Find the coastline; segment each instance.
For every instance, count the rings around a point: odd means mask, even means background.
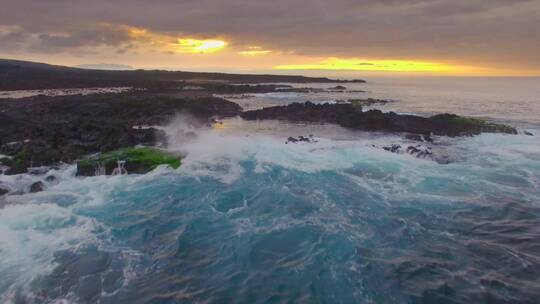
[[[191,116],[192,122],[200,126],[214,123],[220,119],[236,116],[251,120],[267,119],[339,124],[344,127],[369,131],[379,131],[420,134],[419,141],[432,135],[445,136],[470,136],[485,132],[518,133],[513,127],[450,115],[440,115],[429,118],[370,110],[364,111],[362,107],[388,103],[384,100],[359,99],[331,104],[316,105],[310,102],[265,108],[261,110],[243,111],[238,104],[212,95],[225,93],[246,94],[256,92],[298,91],[304,92],[310,88],[294,88],[271,85],[221,85],[193,90],[164,90],[160,92],[140,90],[110,94],[100,94],[57,96],[38,96],[23,98],[12,101],[5,99],[0,104],[2,123],[0,152],[10,157],[2,159],[2,165],[7,167],[5,174],[24,173],[28,167],[54,165],[60,162],[70,163],[90,154],[109,152],[116,149],[144,145],[148,146],[167,145],[161,132],[154,127],[143,128],[139,126],[157,126],[165,124],[181,113]],[[313,94],[326,91],[317,89]],[[347,87],[338,86],[341,91]]]

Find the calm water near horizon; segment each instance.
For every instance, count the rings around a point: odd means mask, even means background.
[[[473,116],[494,118],[502,120],[540,123],[540,77],[492,77],[488,78],[474,77],[418,78],[372,78],[365,86],[369,94],[377,98],[400,100],[400,102],[392,105],[396,110],[414,113],[437,113],[446,112]]]
[[[450,161],[446,164],[382,150],[383,145],[399,144],[405,146],[418,144],[399,135],[350,131],[336,126],[246,122],[239,119],[226,119],[223,128],[194,128],[181,116],[165,128],[170,150],[187,155],[178,170],[161,167],[146,175],[76,178],[74,165],[48,171],[58,177],[59,183],[46,183],[47,192],[27,193],[29,185],[47,175],[0,176],[0,182],[22,194],[7,196],[4,208],[0,207],[0,303],[474,303],[539,303],[540,285],[540,78],[368,79],[368,84],[345,84],[349,90],[364,90],[368,92],[310,94],[288,93],[254,94],[247,98],[231,99],[248,109],[294,102],[326,102],[341,99],[374,97],[397,100],[383,109],[424,115],[447,112],[511,122],[519,127],[519,135],[491,134],[461,138],[434,137],[433,153]],[[317,143],[286,144],[286,137],[313,134]],[[328,88],[336,84],[306,85]],[[185,137],[186,132],[194,132],[198,137]],[[524,128],[536,136],[523,135]]]
[[[286,93],[254,94],[255,98],[246,100],[247,109],[253,108],[253,101],[262,107],[272,103],[277,105],[297,101],[332,102],[338,99],[371,98],[388,99],[396,101],[381,108],[396,111],[402,113],[410,113],[424,115],[431,115],[439,113],[454,113],[460,115],[489,118],[502,121],[540,124],[540,77],[393,77],[368,77],[366,83],[358,83],[342,84],[352,93]],[[288,84],[297,87],[307,87],[329,89],[337,84],[312,84]],[[357,92],[362,90],[366,93]]]

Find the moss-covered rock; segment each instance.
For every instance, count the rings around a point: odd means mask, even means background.
[[[517,134],[517,130],[511,126],[489,122],[480,119],[449,114],[441,114],[431,117],[430,119],[447,130],[449,130],[455,135],[473,135],[483,133],[498,133]]]
[[[63,160],[70,160],[65,158],[59,151],[43,140],[38,140],[34,141],[26,140],[22,141],[5,144],[0,147],[0,153],[9,155],[9,157],[0,158],[0,164],[9,167],[4,174],[10,175],[15,174],[27,173],[29,167],[49,166],[60,162]]]
[[[8,175],[25,173],[27,170],[28,165],[29,167],[30,162],[27,158],[27,154],[23,152],[17,154],[13,157],[11,158],[1,158],[0,163],[8,168],[5,173]]]
[[[77,162],[77,176],[92,176],[102,174],[111,175],[119,166],[119,161],[124,161],[123,166],[127,173],[144,174],[154,169],[160,165],[167,165],[175,169],[181,165],[181,161],[179,157],[168,152],[152,148],[145,147],[141,148],[125,148],[116,150],[106,153],[84,159]]]

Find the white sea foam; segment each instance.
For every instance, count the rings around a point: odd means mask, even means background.
[[[138,252],[115,246],[108,239],[107,227],[91,218],[81,215],[81,211],[115,204],[115,194],[139,191],[149,182],[176,182],[178,177],[214,178],[230,186],[247,174],[264,175],[278,167],[284,174],[315,174],[329,172],[345,178],[369,198],[376,199],[381,207],[393,204],[397,201],[403,204],[421,204],[426,201],[437,202],[441,205],[467,202],[475,200],[491,188],[513,192],[520,191],[523,199],[535,200],[540,189],[540,144],[536,136],[487,134],[470,138],[436,138],[440,151],[459,156],[461,161],[447,165],[442,165],[428,159],[419,159],[405,153],[397,154],[384,151],[381,146],[397,143],[404,146],[411,143],[397,135],[372,136],[362,132],[355,133],[331,126],[312,128],[288,126],[285,132],[276,128],[247,123],[236,129],[197,128],[180,117],[164,129],[169,137],[169,149],[186,155],[180,168],[175,170],[162,166],[145,175],[76,178],[74,165],[47,172],[59,178],[59,184],[46,184],[47,191],[33,194],[27,193],[30,183],[44,179],[44,175],[0,176],[0,181],[21,194],[6,196],[7,205],[0,210],[0,274],[7,274],[11,286],[23,286],[39,275],[49,272],[54,267],[53,258],[57,250],[73,250],[91,244],[98,244],[101,248],[124,252],[126,259],[137,259]],[[277,232],[304,225],[306,221],[331,233],[348,230],[353,224],[350,220],[357,211],[349,209],[343,211],[325,192],[314,189],[298,189],[293,185],[284,184],[280,191],[290,196],[304,195],[317,203],[318,212],[300,220],[291,215],[276,216],[263,225],[253,219],[239,216],[250,208],[246,201],[224,213],[236,226],[236,234]],[[287,134],[306,135],[313,132],[316,143],[286,143]],[[366,229],[349,236],[356,239],[368,238],[373,232]],[[136,271],[131,264],[124,268],[126,282],[135,275]],[[14,295],[10,286],[0,297],[5,302]],[[410,229],[416,229],[413,223],[407,223]],[[251,162],[253,166],[246,166],[244,162]]]
[[[50,272],[54,267],[54,253],[63,250],[76,250],[81,246],[92,244],[100,244],[95,234],[98,224],[95,220],[75,214],[70,210],[51,203],[41,204],[19,204],[9,205],[0,210],[0,273],[6,281],[12,283],[8,286],[2,286],[9,291],[0,296],[1,302],[7,302],[14,288],[25,288],[33,278]]]
[[[12,189],[20,192],[5,197],[6,204],[0,210],[0,274],[5,280],[0,283],[0,287],[5,290],[0,296],[0,302],[9,304],[20,290],[26,290],[34,278],[48,274],[56,267],[54,253],[65,250],[75,253],[89,246],[95,246],[101,250],[119,252],[124,258],[126,265],[124,269],[124,284],[129,283],[133,266],[139,254],[131,249],[111,245],[109,229],[94,218],[82,215],[79,211],[109,203],[111,194],[119,189],[125,189],[144,178],[151,178],[152,175],[136,177],[124,176],[79,178],[75,177],[75,166],[65,166],[58,170],[52,170],[42,175],[21,174],[12,176],[0,175],[0,180]],[[46,191],[35,193],[28,193],[28,185],[36,181],[43,181],[47,187]],[[43,178],[50,174],[56,176],[60,183],[46,183]],[[167,169],[159,168],[154,175]],[[26,296],[32,297],[30,291]],[[56,299],[58,303],[65,300]],[[68,301],[76,301],[76,297]]]
[[[183,160],[183,166],[178,171],[196,176],[211,176],[228,183],[233,182],[243,174],[244,168],[240,163],[251,159],[256,162],[255,173],[265,173],[269,164],[309,173],[327,170],[341,170],[353,167],[357,163],[375,163],[402,162],[408,167],[422,166],[427,163],[434,166],[438,165],[426,160],[416,158],[407,154],[393,154],[380,149],[384,146],[396,143],[404,146],[417,144],[406,140],[399,136],[385,135],[370,136],[363,132],[351,133],[347,136],[342,136],[351,131],[332,126],[326,127],[322,126],[315,129],[315,143],[286,143],[287,134],[294,134],[300,132],[313,132],[313,129],[300,126],[294,128],[288,125],[286,127],[288,133],[284,133],[277,128],[266,128],[254,123],[232,121],[233,127],[225,130],[208,128],[196,129],[190,126],[186,128],[186,124],[180,119],[169,125],[166,129],[169,136],[170,149],[183,151],[187,156]],[[490,157],[503,158],[529,157],[538,158],[540,144],[536,137],[521,135],[485,134],[471,138],[463,138],[451,139],[443,137],[436,139],[438,143],[432,147],[436,157],[444,157],[452,161],[486,160]],[[191,134],[187,140],[184,134]],[[317,137],[319,131],[323,136]]]

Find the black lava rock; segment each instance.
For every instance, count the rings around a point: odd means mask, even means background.
[[[384,150],[394,153],[396,153],[400,151],[401,147],[399,144],[392,144],[391,146],[387,146],[383,147]]]
[[[5,188],[0,187],[0,196],[4,195],[10,192],[9,191],[9,190]]]
[[[58,179],[57,177],[53,175],[50,175],[45,178],[45,180],[46,182],[54,184],[58,183]]]
[[[440,114],[428,118],[412,115],[401,115],[393,112],[385,113],[379,110],[361,111],[353,104],[316,104],[308,102],[305,103],[295,103],[284,106],[269,107],[258,110],[243,112],[240,116],[247,120],[262,120],[267,119],[298,122],[304,122],[333,123],[348,128],[369,131],[406,132],[413,134],[432,134],[442,136],[467,136],[476,135],[484,132],[497,133],[517,134],[517,130],[509,126],[487,122],[478,119],[463,117],[452,114]],[[432,137],[428,137],[423,140],[430,141]]]
[[[239,115],[241,107],[227,100],[206,95],[195,98],[179,98],[169,95],[137,91],[119,94],[102,94],[47,97],[47,96],[26,98],[13,102],[0,103],[0,154],[10,155],[11,159],[3,159],[2,164],[10,168],[4,173],[9,175],[25,173],[29,167],[49,166],[62,162],[71,163],[85,155],[139,145],[153,145],[164,139],[164,132],[153,128],[139,126],[160,125],[168,122],[178,113],[186,113],[202,123],[214,117],[229,117]]]
[[[40,181],[33,183],[30,187],[30,192],[33,193],[41,192],[41,191],[45,190],[45,185]]]

